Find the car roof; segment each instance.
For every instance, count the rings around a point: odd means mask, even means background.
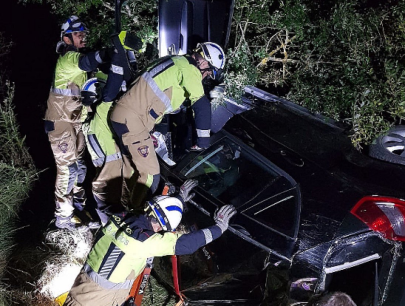
[[[359,188],[371,194],[382,194],[401,198],[405,198],[402,175],[405,167],[401,165],[384,162],[370,157],[356,150],[351,143],[349,135],[346,130],[323,121],[318,118],[307,113],[297,112],[288,105],[279,102],[273,103],[266,102],[251,110],[237,116],[226,125],[226,129],[231,132],[237,128],[244,128],[250,133],[262,136],[256,139],[262,142],[264,138],[269,138],[290,150],[299,157],[309,161],[335,176],[339,176],[341,180],[350,182]]]

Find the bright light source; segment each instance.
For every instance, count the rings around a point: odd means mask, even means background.
[[[41,288],[41,293],[51,297],[54,299],[60,295],[70,290],[73,284],[75,279],[79,273],[82,267],[81,265],[69,264],[62,267],[59,273],[55,274],[53,278],[47,281],[49,282]]]

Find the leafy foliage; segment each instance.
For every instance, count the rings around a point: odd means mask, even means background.
[[[0,148],[0,159],[14,166],[19,167],[30,168],[33,163],[32,159],[25,146],[25,137],[21,137],[19,130],[19,126],[15,117],[14,108],[12,101],[14,97],[14,85],[7,81],[5,85],[6,93],[7,95],[0,107],[0,143],[2,144]]]
[[[369,143],[380,133],[388,129],[390,125],[400,122],[405,117],[403,80],[405,64],[404,59],[404,16],[405,0],[379,2],[363,0],[326,1],[289,0],[276,3],[270,0],[261,2],[261,6],[269,10],[259,10],[252,0],[237,1],[234,26],[235,45],[243,42],[248,54],[252,55],[247,63],[257,65],[258,83],[314,111],[348,123],[352,126],[352,142],[359,149],[365,144]],[[239,66],[244,68],[245,62],[242,58]]]
[[[10,300],[7,285],[3,280],[9,258],[11,254],[14,243],[13,236],[16,230],[16,222],[19,208],[21,204],[27,197],[32,184],[36,177],[35,172],[31,158],[24,144],[24,140],[19,133],[12,100],[14,95],[14,86],[7,81],[7,77],[8,69],[6,61],[11,43],[6,41],[0,32],[0,55],[2,60],[0,62],[0,90],[3,100],[0,104],[0,190],[2,191],[0,195],[0,301],[0,305],[8,305]]]
[[[53,11],[59,17],[61,25],[70,15],[76,15],[84,21],[90,30],[90,34],[88,37],[89,46],[98,48],[102,46],[110,45],[109,36],[115,32],[114,22],[115,18],[115,8],[114,0],[45,0],[19,0],[23,3],[33,2],[40,3],[48,3],[51,7]],[[145,1],[139,0],[132,0],[124,2],[121,12],[122,29],[133,32],[143,39],[145,48],[146,43],[152,43],[157,37],[157,2],[150,0]]]
[[[236,0],[235,5],[229,47],[227,52],[226,93],[237,99],[245,85],[254,85],[267,88],[271,92],[285,97],[313,111],[347,123],[352,127],[351,139],[354,145],[359,149],[394,124],[399,123],[405,117],[403,84],[405,33],[405,0],[389,0],[385,1],[365,0],[346,0],[337,2],[329,0],[285,0],[281,1],[269,0]],[[113,27],[114,13],[113,0],[104,1],[100,0],[20,0],[24,2],[32,1],[50,4],[55,13],[61,16],[61,20],[74,13],[86,19],[91,29],[97,28],[97,32],[93,31],[89,41],[94,46],[106,44]],[[145,42],[153,42],[157,36],[157,1],[128,0],[124,6],[122,12],[124,29],[135,31]]]

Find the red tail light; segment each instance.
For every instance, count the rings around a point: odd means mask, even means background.
[[[405,241],[405,201],[395,198],[372,196],[368,196],[363,198],[352,208],[351,213],[365,223],[371,229],[382,234],[386,238],[390,240]]]

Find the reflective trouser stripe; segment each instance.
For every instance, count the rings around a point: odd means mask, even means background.
[[[122,157],[121,153],[119,152],[112,154],[105,157],[101,157],[97,159],[93,160],[93,164],[97,167],[100,167],[105,163],[121,159]]]
[[[210,137],[210,129],[205,130],[201,129],[196,129],[197,135],[199,137]]]
[[[145,186],[151,189],[152,194],[156,191],[160,180],[160,174],[150,175],[152,174],[147,174],[147,179],[145,183]]]
[[[155,193],[158,187],[160,179],[160,174],[155,174],[157,175],[153,175],[153,181],[151,187],[150,185],[150,189],[153,195]]]
[[[164,105],[165,105],[166,109],[165,113],[169,113],[172,111],[173,111],[169,97],[165,95],[165,94],[158,86],[152,77],[150,73],[147,72],[143,74],[142,77],[147,83],[154,93]]]
[[[114,283],[109,281],[94,271],[92,269],[88,264],[85,264],[83,269],[87,274],[90,278],[93,281],[103,288],[108,289],[116,290],[123,289],[129,289],[131,288],[134,281],[135,280],[126,280],[125,282],[119,283]]]

